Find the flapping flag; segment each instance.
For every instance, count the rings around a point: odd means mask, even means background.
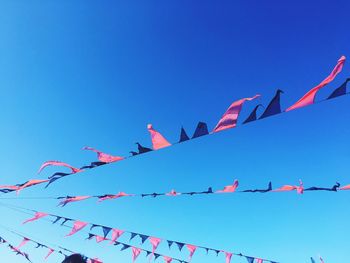
[[[326,99],[332,99],[346,94],[347,92],[347,84],[350,80],[350,78],[347,78],[345,82],[338,88],[331,93],[331,95]]]
[[[192,137],[192,139],[195,138],[203,136],[208,134],[209,133],[208,131],[207,124],[204,122],[199,122],[197,125],[196,129]]]
[[[189,263],[191,261],[194,254],[197,248],[197,246],[188,244],[186,244],[186,246],[190,254],[189,255],[189,261],[188,259]]]
[[[244,98],[237,101],[233,102],[221,118],[216,126],[212,132],[216,132],[235,127],[237,123],[237,121],[243,105],[245,101],[249,101],[254,99],[260,96],[258,94],[253,97],[249,98]]]
[[[336,76],[340,73],[342,69],[346,59],[343,55],[338,61],[337,65],[335,67],[329,76],[320,83],[320,84],[313,88],[309,91],[298,101],[294,104],[288,108],[287,107],[286,112],[310,105],[314,103],[315,97],[318,91],[325,86],[334,80]]]
[[[235,192],[239,184],[238,180],[235,180],[233,184],[234,185],[225,186],[223,190],[219,190],[215,192],[217,193],[230,193]]]
[[[261,119],[274,115],[281,113],[280,96],[281,93],[283,93],[283,91],[279,89],[278,88],[275,95],[268,105],[266,109],[263,113],[259,119]]]
[[[19,249],[30,241],[30,239],[29,239],[25,237],[24,237],[20,244],[15,248],[18,249],[19,251]]]
[[[17,187],[16,192],[17,194],[22,190],[25,188],[39,184],[44,183],[50,181],[48,180],[43,180],[34,179],[30,180],[23,184]]]
[[[83,148],[83,150],[89,150],[94,152],[97,153],[98,160],[105,163],[110,163],[119,161],[124,159],[123,157],[117,156],[113,156],[102,152],[91,147],[86,146],[86,147]]]
[[[225,255],[226,263],[230,263],[231,261],[232,255],[234,254],[227,252],[225,252]]]
[[[117,240],[124,232],[123,230],[116,229],[112,229],[112,236],[110,244],[112,244],[116,242]]]
[[[111,195],[105,195],[97,197],[99,198],[99,202],[105,201],[106,200],[115,199],[127,196],[133,196],[130,194],[128,194],[124,192],[119,192],[119,193],[115,195],[109,194]]]
[[[72,173],[77,173],[83,171],[78,168],[76,168],[66,163],[59,161],[45,161],[47,162],[43,163],[38,172],[39,173],[45,168],[49,166],[61,166],[66,167],[70,169],[71,169]]]
[[[263,259],[257,258],[256,261],[256,263],[263,263]]]
[[[135,261],[140,254],[141,253],[141,249],[140,248],[132,247],[132,262],[136,262]]]
[[[150,258],[151,259],[155,252],[161,241],[161,239],[159,238],[154,237],[150,237],[149,240],[152,245],[152,254]]]
[[[31,218],[23,222],[22,224],[26,224],[26,223],[35,221],[41,218],[48,216],[48,214],[46,213],[40,212],[36,212],[33,218]]]
[[[88,223],[87,223],[80,221],[75,221],[72,229],[70,232],[70,233],[67,234],[66,237],[69,236],[73,235],[84,228]]]
[[[339,190],[350,190],[350,185],[346,185],[346,186],[339,188]]]
[[[68,196],[64,198],[65,199],[61,201],[58,205],[58,206],[62,206],[63,207],[67,204],[73,202],[75,202],[85,200],[89,198],[91,198],[91,196],[78,196],[72,197]]]
[[[299,180],[299,186],[287,185],[285,185],[277,189],[276,189],[272,191],[278,192],[287,191],[291,191],[296,190],[298,194],[303,194],[304,190],[303,184],[301,180]]]
[[[258,120],[257,119],[257,111],[260,106],[263,106],[260,104],[258,104],[253,110],[248,117],[243,123],[244,124],[254,121]]]
[[[47,260],[49,257],[55,250],[51,248],[50,247],[47,255],[46,255],[44,259]]]
[[[152,124],[148,124],[147,128],[150,133],[153,146],[153,149],[156,150],[166,147],[170,146],[171,144],[157,131],[153,128]]]

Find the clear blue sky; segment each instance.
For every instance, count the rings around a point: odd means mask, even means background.
[[[95,159],[95,155],[81,150],[82,146],[89,145],[113,154],[127,155],[137,140],[150,147],[146,124],[151,123],[172,142],[177,141],[182,124],[191,135],[198,121],[206,121],[211,129],[233,100],[262,93],[258,102],[267,104],[278,88],[285,91],[282,101],[283,108],[289,106],[327,75],[342,54],[350,56],[349,6],[348,1],[235,1],[45,1],[4,1],[0,2],[0,92],[1,184],[13,184],[37,177],[36,172],[43,161],[55,159],[79,166]],[[209,186],[220,188],[238,178],[242,187],[264,187],[271,179],[276,186],[296,183],[300,177],[306,185],[330,186],[336,181],[350,183],[349,171],[349,96],[341,98],[180,145],[66,178],[46,190],[39,186],[23,191],[22,197],[114,193],[120,191],[139,193],[175,189],[179,191],[202,190]],[[349,193],[316,192],[299,196],[295,193],[244,194],[150,199],[125,199],[97,204],[92,200],[57,209],[55,201],[13,200],[9,203],[120,228],[195,244],[274,259],[286,263],[309,262],[309,257],[321,254],[327,263],[343,262],[348,259],[349,237]],[[67,229],[49,225],[45,221],[23,226],[19,225],[27,216],[1,208],[1,224],[26,232],[30,237],[64,246],[112,262],[131,262],[131,252],[86,241],[83,234],[64,239]],[[349,75],[350,65],[346,65],[336,81],[320,92],[318,98],[325,97]],[[209,263],[224,262],[224,257],[206,256],[204,251],[197,251],[192,263]],[[10,262],[26,262],[0,247],[0,260]],[[34,262],[40,262],[46,251],[28,248]],[[0,234],[16,244],[21,240],[0,229]],[[175,252],[169,252],[165,246],[160,246],[159,253],[181,256]],[[246,116],[255,104],[247,103],[242,114]],[[59,262],[60,258],[53,255],[47,262]],[[233,263],[246,262],[233,257]],[[143,255],[137,262],[148,262]]]

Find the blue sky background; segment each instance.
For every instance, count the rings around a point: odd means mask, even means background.
[[[267,105],[277,88],[285,91],[282,100],[283,109],[289,106],[328,75],[342,54],[350,56],[349,7],[348,1],[233,1],[29,1],[20,0],[0,2],[0,61],[1,149],[0,184],[15,184],[31,178],[44,178],[56,169],[50,168],[39,177],[35,174],[43,161],[54,159],[65,161],[78,167],[96,159],[94,154],[80,150],[84,145],[92,146],[114,155],[127,155],[137,141],[151,146],[146,126],[149,122],[172,142],[177,141],[182,124],[191,135],[198,121],[205,121],[211,129],[229,105],[235,100],[260,93],[262,98],[244,105],[241,122],[258,102]],[[301,177],[306,185],[332,186],[336,181],[349,185],[349,97],[345,97],[281,115],[234,129],[66,178],[45,189],[40,186],[22,191],[21,197],[115,193],[121,191],[134,193],[175,190],[182,191],[203,190],[210,186],[217,189],[238,179],[242,188],[263,187],[271,180],[275,187],[285,184],[296,184]],[[326,263],[344,262],[348,258],[349,238],[349,193],[307,192],[301,196],[294,193],[244,194],[149,199],[124,199],[96,204],[94,199],[57,209],[55,200],[7,200],[8,203],[165,238],[273,259],[284,263],[309,262],[309,257],[322,255]],[[69,230],[42,221],[22,226],[27,216],[1,207],[1,224],[19,230],[42,242],[55,243],[91,256],[98,256],[106,262],[131,262],[131,252],[83,240],[87,234],[80,233],[70,238],[63,237]],[[346,65],[337,79],[318,94],[318,99],[326,96],[349,76],[350,65]],[[207,263],[224,262],[224,256],[207,255],[199,249],[193,258],[193,263]],[[24,250],[30,253],[33,262],[41,262],[46,251],[27,246]],[[10,262],[25,262],[1,246],[0,260]],[[187,259],[187,252],[180,254],[161,245],[157,252]],[[0,235],[17,245],[21,240],[0,228]],[[62,258],[53,255],[47,262],[61,262]],[[232,262],[240,263],[246,260],[234,257]],[[136,262],[149,262],[143,255]]]

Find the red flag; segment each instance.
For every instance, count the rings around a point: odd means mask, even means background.
[[[41,212],[36,212],[33,218],[31,218],[23,222],[22,224],[25,224],[29,222],[35,221],[46,216],[48,216],[48,214]]]
[[[102,152],[91,147],[86,146],[86,147],[83,148],[83,150],[89,150],[94,152],[97,153],[98,160],[102,162],[109,163],[116,162],[124,159],[123,157],[117,156],[113,156]]]
[[[153,146],[153,149],[156,150],[166,147],[170,146],[171,145],[158,131],[154,130],[152,124],[148,124],[147,128],[150,133]]]
[[[75,221],[72,229],[70,232],[70,233],[67,234],[66,237],[69,236],[70,236],[76,233],[85,227],[88,223],[87,223],[80,221]]]
[[[221,118],[216,126],[213,130],[213,132],[216,132],[235,127],[237,123],[238,118],[243,106],[244,102],[252,100],[260,96],[259,94],[258,94],[253,97],[249,98],[244,98],[234,102],[229,107]]]
[[[320,84],[313,88],[309,91],[298,101],[287,109],[285,110],[288,111],[295,110],[295,109],[303,107],[310,105],[314,103],[315,97],[318,91],[325,86],[334,80],[337,75],[337,74],[341,72],[346,59],[346,57],[342,56],[338,61],[337,65],[335,67],[329,76],[323,80]]]

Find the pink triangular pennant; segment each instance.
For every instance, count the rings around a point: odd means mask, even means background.
[[[31,218],[23,222],[22,224],[26,224],[26,223],[35,221],[46,216],[48,216],[48,214],[46,213],[40,212],[36,212],[33,218]]]
[[[80,221],[75,221],[72,229],[70,232],[70,233],[67,234],[66,237],[69,236],[73,235],[84,228],[88,223],[87,223]]]

